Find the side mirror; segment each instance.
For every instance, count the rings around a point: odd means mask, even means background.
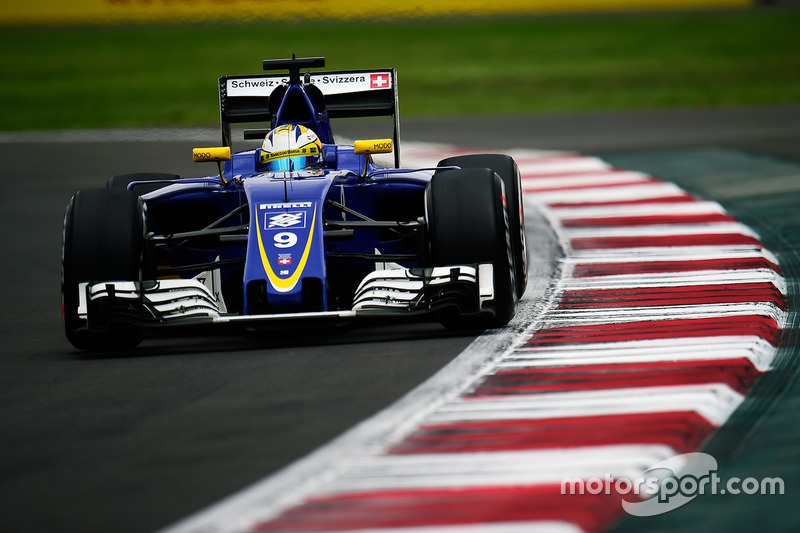
[[[366,177],[368,171],[368,167],[370,159],[369,155],[375,153],[389,153],[393,151],[393,143],[391,139],[380,139],[376,140],[356,140],[354,143],[354,150],[355,154],[366,155],[364,165],[364,170],[361,177]]]
[[[231,151],[230,147],[213,147],[211,148],[194,148],[192,154],[194,162],[216,162],[219,170],[220,177],[224,183],[228,183],[223,174],[223,161],[231,161]]]
[[[354,142],[354,150],[356,154],[390,153],[393,151],[393,143],[392,139],[379,139],[377,140],[358,140]]]

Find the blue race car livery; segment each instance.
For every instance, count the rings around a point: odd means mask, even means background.
[[[519,172],[513,158],[498,153],[448,157],[432,168],[401,168],[397,106],[397,76],[394,69],[340,72],[309,72],[324,67],[323,57],[263,61],[265,75],[223,76],[219,83],[222,146],[194,149],[194,161],[217,163],[217,174],[193,179],[169,174],[130,174],[109,178],[106,188],[78,190],[66,208],[62,255],[62,306],[66,337],[76,348],[94,350],[122,349],[136,346],[147,329],[199,325],[238,325],[261,328],[301,321],[349,322],[363,316],[429,315],[449,328],[480,328],[502,326],[513,317],[519,296],[525,291],[527,254]],[[331,127],[331,118],[391,116],[394,136],[337,145]],[[264,140],[261,148],[232,152],[232,125],[256,124],[261,127],[242,130],[243,139]],[[377,166],[372,156],[393,153],[394,167]]]

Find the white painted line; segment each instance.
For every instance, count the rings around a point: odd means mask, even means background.
[[[598,187],[607,184],[615,184],[624,183],[635,184],[647,182],[651,182],[653,178],[643,173],[630,171],[626,172],[609,172],[601,174],[579,174],[556,177],[538,177],[535,172],[540,169],[531,165],[520,167],[522,185],[525,190],[534,194],[539,190],[556,189],[593,185]]]
[[[610,165],[599,159],[590,157],[575,157],[552,161],[527,162],[523,160],[518,163],[521,175],[526,177],[530,176],[575,173],[597,171],[604,171],[612,168]]]
[[[701,224],[671,224],[640,226],[586,227],[576,228],[561,228],[565,237],[569,239],[584,238],[611,237],[684,236],[702,234],[734,234],[757,238],[758,236],[756,232],[740,223],[734,222],[717,222]]]
[[[427,424],[443,422],[558,418],[682,411],[696,412],[717,427],[723,424],[743,400],[743,396],[723,383],[709,384],[565,392],[561,392],[506,396],[489,399],[471,399],[452,402],[440,407],[423,420]]]
[[[671,246],[632,248],[590,249],[573,250],[570,255],[565,261],[575,264],[586,263],[628,262],[632,263],[652,261],[717,259],[722,258],[763,258],[777,265],[778,261],[774,254],[762,246],[750,245],[722,245],[718,246]]]
[[[619,205],[584,207],[559,207],[551,208],[556,216],[562,219],[595,218],[629,216],[660,215],[711,214],[725,214],[724,208],[716,202],[702,201],[695,202],[667,203],[630,204]]]
[[[531,193],[533,200],[544,204],[557,203],[573,203],[571,204],[590,202],[642,200],[685,194],[684,190],[671,183],[661,183],[655,182],[636,185],[629,185],[622,187],[604,187],[557,191],[537,192]],[[523,183],[523,190],[527,189]]]
[[[747,359],[762,373],[770,369],[775,356],[775,347],[761,337],[753,335],[727,335],[723,336],[664,339],[635,340],[620,342],[570,344],[541,346],[532,345],[518,348],[516,352],[507,356],[497,364],[497,369],[510,369],[579,366],[601,364],[611,364],[692,361],[708,360]]]
[[[484,487],[545,484],[559,484],[563,479],[573,477],[585,478],[602,477],[607,473],[615,477],[634,479],[641,476],[650,466],[678,454],[673,448],[665,445],[614,445],[564,449],[527,451],[392,455],[366,457],[352,466],[319,492],[326,494],[348,491],[386,490],[415,488]]]
[[[676,287],[694,284],[706,285],[763,282],[770,283],[776,287],[782,294],[786,295],[786,280],[772,269],[742,269],[738,270],[718,270],[632,274],[616,275],[564,280],[562,287],[566,290],[584,290],[641,287],[649,288],[656,287]]]
[[[748,302],[746,303],[702,304],[694,305],[654,306],[610,308],[559,309],[549,312],[547,327],[563,327],[598,324],[624,324],[630,322],[654,322],[668,320],[710,318],[718,318],[757,315],[772,318],[779,324],[785,313],[771,302]]]

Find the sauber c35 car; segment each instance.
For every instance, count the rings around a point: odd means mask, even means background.
[[[144,330],[192,325],[239,325],[258,329],[300,321],[349,322],[364,316],[429,315],[449,328],[482,328],[503,326],[511,319],[526,285],[526,243],[519,171],[511,156],[495,154],[448,157],[432,168],[400,168],[396,70],[387,69],[340,72],[308,71],[325,67],[324,57],[283,59],[262,62],[269,74],[221,77],[219,83],[222,147],[194,149],[194,161],[217,162],[216,175],[194,178],[154,173],[113,176],[104,188],[77,191],[67,206],[63,231],[62,268],[63,323],[68,340],[78,349],[103,350],[133,348],[141,341]],[[391,116],[395,130],[392,138],[336,144],[330,118]],[[245,139],[264,140],[261,148],[232,152],[232,124],[256,124],[262,127],[241,130]],[[372,157],[376,153],[393,153],[394,167],[379,166]]]

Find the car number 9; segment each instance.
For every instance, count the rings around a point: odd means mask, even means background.
[[[274,235],[274,246],[278,248],[288,248],[293,247],[297,243],[298,239],[296,235],[290,232],[282,232]]]

